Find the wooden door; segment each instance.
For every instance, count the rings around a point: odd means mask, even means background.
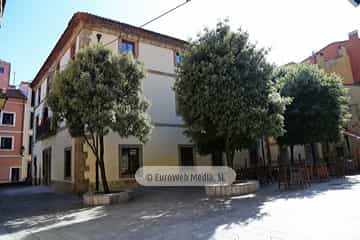
[[[51,181],[51,148],[46,148],[48,149],[43,150],[43,183],[46,185],[50,185]]]

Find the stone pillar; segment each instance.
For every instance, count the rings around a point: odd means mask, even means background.
[[[89,182],[85,177],[85,172],[88,171],[88,167],[86,165],[87,153],[83,151],[84,140],[81,138],[73,138],[74,159],[74,191],[77,192],[87,192],[89,189]]]

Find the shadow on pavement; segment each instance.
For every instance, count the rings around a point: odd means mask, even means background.
[[[55,233],[58,239],[75,239],[80,236],[86,239],[210,239],[219,227],[224,229],[229,228],[234,224],[246,225],[254,221],[260,220],[268,214],[264,209],[265,204],[281,199],[298,199],[313,198],[326,192],[350,189],[355,185],[360,184],[360,177],[348,177],[315,184],[305,190],[279,191],[275,185],[265,187],[256,194],[223,199],[208,199],[203,188],[143,188],[136,191],[135,198],[127,204],[86,208],[81,203],[78,196],[70,194],[47,192],[32,194],[22,194],[8,195],[3,198],[4,194],[0,189],[0,213],[8,212],[0,217],[1,225],[7,231],[0,231],[0,239],[2,234],[23,234],[24,239],[47,239]],[[16,211],[17,207],[23,210]]]

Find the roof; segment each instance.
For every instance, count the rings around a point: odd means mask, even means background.
[[[189,43],[183,40],[159,33],[117,21],[92,14],[84,12],[76,12],[73,16],[69,22],[67,27],[54,47],[37,74],[31,84],[32,87],[42,79],[58,56],[59,52],[63,49],[65,45],[71,37],[76,27],[82,22],[86,24],[91,26],[95,26],[99,25],[107,28],[111,28],[120,32],[122,31],[127,33],[131,33],[139,35],[144,36],[144,38],[150,38],[155,39],[160,42],[166,42],[180,47]]]
[[[27,99],[25,95],[18,89],[12,89],[8,88],[6,93],[8,98],[13,98],[22,99],[26,100]]]
[[[352,73],[354,82],[360,83],[360,53],[359,55],[360,49],[360,39],[357,31],[354,31],[349,34],[349,40],[341,41],[334,42],[329,44],[317,52],[316,54],[321,53],[325,62],[333,59],[337,59],[339,56],[339,47],[345,47],[350,60],[351,68]],[[316,57],[315,53],[303,61],[303,63],[307,63],[316,64]]]
[[[339,41],[331,43],[327,45],[320,50],[315,53],[322,53],[325,61],[327,61],[332,59],[337,58],[338,54],[338,47],[347,42],[349,41],[347,40],[343,41]],[[313,56],[309,56],[309,57],[302,61],[303,62],[311,61],[312,63],[316,63],[314,62],[313,61]]]

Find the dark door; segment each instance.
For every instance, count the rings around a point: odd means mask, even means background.
[[[43,183],[46,185],[50,185],[51,181],[51,148],[46,148],[48,149],[43,150]]]
[[[180,157],[181,165],[184,166],[194,166],[194,158],[193,147],[189,146],[181,146],[180,149]]]
[[[11,182],[18,182],[20,178],[20,168],[12,168],[11,171]]]

